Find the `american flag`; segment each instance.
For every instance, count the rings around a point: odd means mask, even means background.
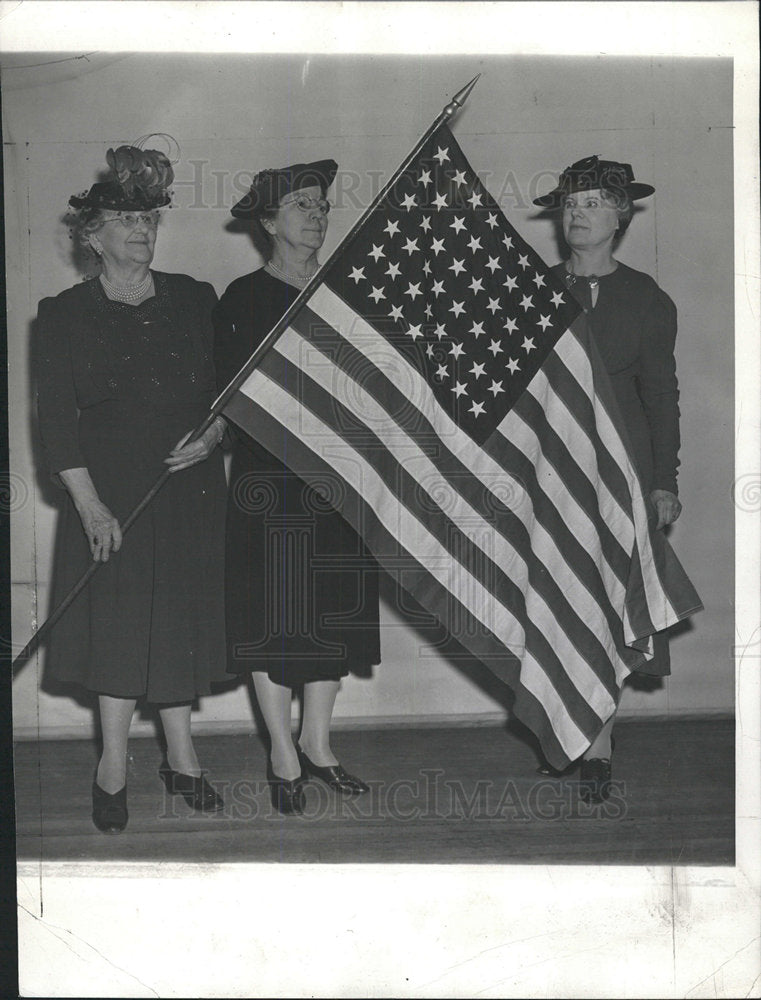
[[[615,710],[624,678],[652,654],[652,634],[700,609],[700,601],[661,533],[654,530],[606,376],[572,296],[513,228],[472,170],[447,126],[440,127],[324,273],[319,284],[223,411],[307,481],[330,494],[330,501],[360,533],[380,564],[473,655],[492,669],[514,692],[513,712],[536,734],[548,761],[559,768],[580,756]]]

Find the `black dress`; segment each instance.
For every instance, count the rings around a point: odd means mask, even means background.
[[[154,272],[156,295],[137,307],[110,301],[96,278],[40,302],[37,327],[39,425],[51,473],[86,466],[102,501],[121,522],[166,468],[163,461],[181,437],[201,422],[215,396],[210,315],[217,296],[211,286],[186,276]],[[181,703],[210,692],[211,680],[224,680],[223,536],[225,484],[221,451],[217,449],[207,460],[171,476],[122,541],[122,548],[104,563],[51,632],[46,668],[56,680],[74,681],[95,692],[120,697],[145,696],[155,703]],[[54,565],[52,607],[62,599],[93,560],[79,517],[68,494],[59,518]]]
[[[611,386],[630,440],[645,496],[657,488],[677,494],[678,453],[680,444],[678,390],[674,352],[677,329],[677,315],[674,303],[649,275],[619,263],[615,271],[599,278],[597,302],[593,306],[588,282],[579,277],[571,286],[571,291],[584,308],[590,332],[611,381]],[[640,666],[638,672],[656,675],[669,675],[671,666],[666,632],[653,636],[654,657]],[[565,264],[559,264],[553,270],[562,281],[566,276]]]
[[[380,660],[378,568],[355,530],[320,496],[268,451],[241,431],[235,430],[228,499],[226,558],[226,601],[229,669],[235,673],[264,670],[274,682],[290,687],[316,680],[335,680],[350,672],[365,673]],[[262,269],[233,281],[214,309],[215,362],[220,390],[234,377],[299,292]]]

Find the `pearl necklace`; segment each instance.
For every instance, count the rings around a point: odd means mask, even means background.
[[[294,275],[289,273],[281,269],[271,260],[269,260],[266,266],[279,276],[289,282],[303,286],[307,285],[317,271],[317,267],[310,276]]]
[[[135,302],[144,297],[151,287],[153,279],[150,270],[144,279],[137,283],[124,285],[118,285],[112,282],[101,273],[99,277],[102,285],[109,298],[126,303]]]

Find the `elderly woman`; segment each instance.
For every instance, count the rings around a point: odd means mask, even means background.
[[[606,368],[634,452],[645,496],[650,498],[657,528],[663,528],[677,520],[682,508],[676,493],[679,444],[679,395],[674,357],[676,333],[676,307],[650,276],[618,262],[612,253],[632,219],[634,201],[652,195],[654,187],[636,181],[630,164],[589,156],[564,170],[556,187],[533,204],[562,212],[563,235],[570,251],[568,259],[554,268],[583,308],[589,329]],[[581,794],[587,801],[599,802],[608,797],[611,770],[613,715],[587,751],[581,764]],[[654,658],[641,666],[640,672],[664,676],[670,672],[668,643],[665,634],[654,635]]]
[[[357,795],[369,786],[344,770],[330,749],[330,723],[340,681],[351,670],[365,672],[380,660],[377,568],[355,532],[334,509],[268,451],[242,432],[236,432],[231,469],[227,518],[226,593],[229,670],[239,673],[251,671],[258,703],[269,733],[271,746],[268,774],[274,807],[286,815],[303,812],[303,783],[310,775],[321,779],[342,795]],[[266,262],[264,268],[233,281],[214,310],[215,360],[220,388],[232,379],[318,269],[317,254],[326,236],[329,206],[325,196],[338,168],[334,161],[326,160],[262,172],[256,177],[249,193],[231,210],[234,217],[250,221],[255,244]],[[302,725],[297,745],[291,734],[292,690],[304,686]]]
[[[650,276],[629,267],[615,259],[612,252],[633,218],[633,201],[652,195],[653,186],[635,181],[631,165],[590,156],[575,163],[561,174],[557,185],[551,192],[534,200],[534,204],[562,212],[562,231],[571,255],[554,269],[583,307],[593,339],[605,365],[634,452],[645,495],[650,497],[658,529],[675,522],[682,510],[677,494],[678,450],[680,445],[678,391],[674,354],[677,323],[675,305]],[[581,793],[588,801],[599,802],[608,796],[611,773],[613,716],[585,754],[581,767]],[[663,633],[654,637],[654,657],[640,668],[642,672],[666,676],[670,671],[667,639]]]
[[[103,747],[92,788],[94,824],[103,832],[119,832],[127,826],[126,755],[130,723],[138,697],[158,705],[166,741],[166,755],[159,772],[170,794],[179,793],[197,811],[218,811],[224,803],[203,777],[190,735],[191,703],[210,690],[210,680],[224,679],[223,532],[225,485],[221,454],[216,448],[225,426],[221,420],[193,443],[182,442],[207,414],[215,394],[211,318],[216,296],[211,286],[184,275],[151,271],[161,207],[168,205],[172,168],[163,153],[124,146],[107,154],[114,178],[93,185],[85,195],[70,198],[78,243],[100,262],[100,275],[40,302],[37,325],[39,426],[52,475],[69,492],[58,523],[53,593],[56,605],[94,560],[103,564],[63,617],[52,634],[46,667],[56,680],[77,683],[98,695]],[[120,524],[167,467],[172,474],[122,544]]]

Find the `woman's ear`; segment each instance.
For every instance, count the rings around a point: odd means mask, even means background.
[[[260,223],[267,233],[274,236],[276,231],[275,227],[274,220],[269,218],[260,218]]]
[[[91,248],[96,255],[100,256],[102,253],[102,246],[97,238],[98,237],[90,237],[89,242]]]

